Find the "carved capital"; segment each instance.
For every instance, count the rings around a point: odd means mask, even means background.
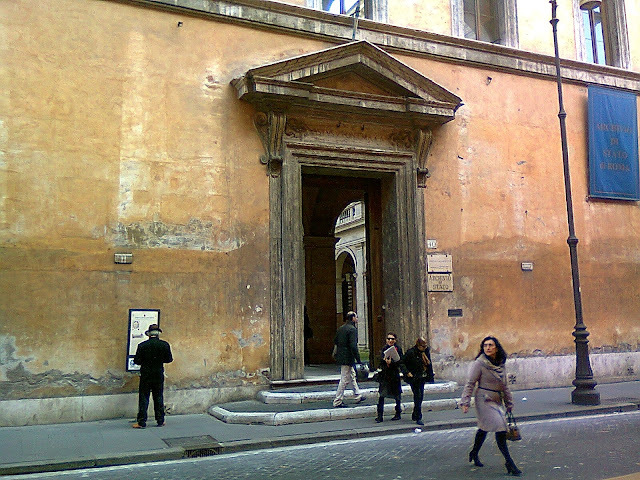
[[[265,155],[262,155],[260,161],[267,166],[267,170],[268,174],[275,177],[280,175],[283,158],[283,139],[286,123],[286,116],[284,113],[271,111],[267,113],[260,112],[255,115],[254,120],[254,124],[259,134],[265,150]]]
[[[422,188],[426,188],[426,179],[430,177],[430,174],[426,166],[428,157],[433,143],[433,132],[429,129],[420,129],[416,131],[416,140],[415,149],[417,164],[417,179],[418,187]]]

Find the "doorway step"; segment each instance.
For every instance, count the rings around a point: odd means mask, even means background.
[[[234,424],[280,425],[364,418],[374,418],[377,414],[378,384],[370,381],[361,384],[361,390],[365,398],[361,403],[355,404],[352,390],[345,391],[345,408],[334,408],[332,402],[336,392],[336,380],[330,385],[305,385],[258,392],[256,400],[241,401],[211,406],[207,412],[225,423]],[[460,391],[456,382],[438,382],[425,385],[425,399],[422,405],[423,414],[433,411],[457,410]],[[403,385],[403,397],[402,407],[404,414],[408,415],[413,410],[412,394],[409,385]],[[388,398],[385,404],[385,416],[394,414],[395,404]]]

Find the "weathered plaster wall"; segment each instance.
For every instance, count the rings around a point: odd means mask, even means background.
[[[403,59],[438,83],[451,87],[464,101],[454,120],[437,131],[428,164],[430,172],[425,198],[426,236],[438,240],[438,251],[453,254],[454,291],[450,293],[429,293],[429,312],[435,352],[439,359],[471,359],[478,352],[481,339],[488,334],[498,335],[509,352],[519,357],[566,355],[575,351],[572,334],[575,321],[567,240],[568,234],[559,131],[556,82],[519,77],[481,69],[469,69],[417,60]],[[575,219],[580,266],[584,320],[590,332],[590,346],[595,353],[638,351],[640,340],[638,308],[640,277],[639,237],[640,213],[636,202],[587,201],[587,94],[585,86],[565,85],[564,92]],[[448,318],[448,309],[463,308],[463,318]],[[534,271],[525,273],[521,270],[521,262],[534,262]],[[628,370],[629,375],[637,376],[638,371]]]
[[[115,2],[62,0],[22,1],[0,3],[0,182],[0,401],[67,397],[94,411],[101,405],[80,399],[136,392],[137,379],[124,371],[128,308],[161,308],[164,337],[172,343],[176,361],[167,367],[169,398],[186,399],[185,391],[206,392],[196,404],[244,395],[265,380],[258,373],[269,366],[268,180],[258,159],[263,149],[252,123],[253,108],[238,101],[229,82],[252,67],[331,46],[316,40]],[[552,81],[406,56],[399,58],[464,100],[455,120],[437,131],[428,166],[431,172],[425,195],[426,235],[454,257],[454,293],[429,295],[429,319],[436,359],[472,359],[484,334],[495,333],[518,358],[556,357],[573,352],[573,317],[555,85]],[[567,83],[565,93],[585,317],[593,349],[605,352],[638,351],[638,205],[586,200],[586,89]],[[114,265],[114,252],[132,251],[132,265]],[[447,308],[463,308],[464,316],[456,320],[447,317]],[[534,272],[521,272],[521,261],[534,261]]]
[[[229,81],[246,70],[277,55],[292,56],[285,36],[269,35],[269,42],[254,41],[254,31],[194,18],[112,2],[71,1],[3,2],[1,6],[0,87],[0,183],[3,187],[0,238],[0,400],[123,393],[136,391],[137,377],[124,372],[129,308],[161,308],[161,325],[174,350],[175,362],[167,367],[167,389],[239,387],[265,382],[258,372],[269,367],[268,262],[268,180],[258,159],[263,150],[251,121],[252,109],[238,102]],[[133,252],[133,265],[114,265],[114,252]],[[236,54],[239,43],[254,46],[240,60]]]

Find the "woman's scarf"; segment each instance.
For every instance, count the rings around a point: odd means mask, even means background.
[[[485,368],[487,368],[501,383],[505,384],[504,374],[505,376],[505,363],[503,363],[496,365],[492,362],[490,358],[483,353],[479,358]]]

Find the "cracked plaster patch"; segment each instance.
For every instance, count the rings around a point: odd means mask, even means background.
[[[33,360],[32,358],[24,357],[18,357],[16,354],[17,350],[15,337],[3,335],[4,336],[0,336],[0,381],[6,381],[8,378],[8,373],[18,368],[24,362],[29,362]]]
[[[255,333],[248,338],[242,338],[242,332],[238,330],[231,331],[237,337],[239,345],[242,348],[250,346],[257,347],[264,345],[264,340],[262,336],[256,333]]]

